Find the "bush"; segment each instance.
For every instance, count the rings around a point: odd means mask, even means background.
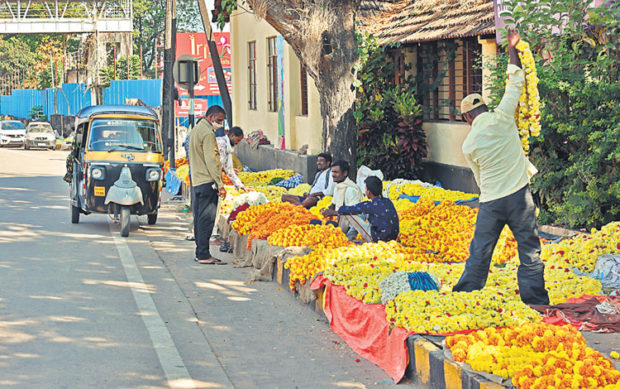
[[[365,165],[373,169],[380,169],[387,179],[400,178],[415,178],[421,169],[420,162],[427,154],[427,145],[421,119],[422,111],[414,96],[415,84],[411,76],[398,85],[394,83],[395,67],[391,59],[390,51],[400,45],[391,45],[379,46],[375,37],[369,35],[363,36],[359,35],[359,52],[361,60],[357,68],[358,79],[355,85],[357,89],[357,98],[355,116],[358,127],[358,166]]]
[[[618,24],[620,14],[618,5],[603,6],[598,9],[587,9],[587,2],[575,2],[571,0],[540,0],[536,2],[504,1],[511,19],[516,25],[522,36],[532,47],[537,65],[541,103],[541,118],[542,130],[540,136],[530,139],[531,151],[530,158],[540,171],[532,180],[532,188],[541,209],[540,223],[554,222],[572,227],[597,227],[620,218],[620,85],[618,81]],[[492,101],[497,102],[502,93],[506,60],[504,55],[499,55],[492,80],[494,92]]]

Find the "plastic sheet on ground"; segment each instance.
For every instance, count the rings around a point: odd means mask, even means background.
[[[401,194],[398,199],[406,199],[412,202],[413,203],[417,203],[421,196],[417,196],[411,195]],[[471,199],[465,200],[458,200],[454,201],[455,204],[464,205],[475,202],[480,198],[476,196],[477,197],[472,197]],[[441,201],[434,201],[434,204],[437,205],[441,203]]]
[[[334,286],[325,277],[317,277],[312,283],[312,289],[316,290],[325,284],[324,303],[324,310],[330,324],[331,329],[338,335],[359,355],[374,363],[386,372],[395,382],[399,382],[403,377],[408,364],[408,352],[405,340],[412,334],[402,327],[394,327],[387,322],[384,305],[374,304],[367,305],[347,295],[344,286]]]
[[[620,332],[620,313],[612,314],[606,314],[600,313],[597,309],[597,305],[606,301],[611,305],[620,309],[620,297],[612,296],[591,296],[585,295],[581,297],[569,299],[564,303],[551,306],[545,305],[536,305],[531,307],[544,315],[543,319],[544,323],[559,325],[571,324],[580,331],[603,332]]]
[[[170,169],[166,172],[165,176],[166,184],[166,190],[173,195],[178,195],[182,184],[182,180],[177,177],[175,173],[176,173],[176,169]]]
[[[599,256],[594,271],[591,273],[584,273],[576,269],[573,270],[577,275],[584,276],[588,276],[600,280],[603,288],[616,289],[620,289],[620,255],[616,254],[605,254]]]

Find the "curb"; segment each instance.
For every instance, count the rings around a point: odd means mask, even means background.
[[[467,370],[462,369],[460,365],[445,358],[443,349],[439,346],[422,335],[412,335],[407,340],[407,347],[409,351],[409,366],[407,372],[407,376],[415,382],[426,388],[437,389],[503,389],[507,387],[497,383],[488,381],[487,379],[477,374]]]

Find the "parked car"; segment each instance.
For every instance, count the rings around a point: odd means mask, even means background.
[[[56,134],[50,124],[46,122],[32,122],[27,125],[26,131],[24,147],[27,150],[31,148],[45,148],[53,150],[56,146]]]
[[[14,120],[4,120],[0,122],[0,147],[9,146],[20,146],[24,145],[25,134],[26,130],[24,125],[20,121]]]

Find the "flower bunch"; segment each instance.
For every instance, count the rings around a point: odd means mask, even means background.
[[[230,214],[237,206],[242,204],[235,205],[235,201],[240,195],[245,192],[238,190],[233,186],[225,186],[227,194],[226,198],[220,201],[219,206],[221,214]]]
[[[288,190],[288,194],[297,196],[301,196],[305,194],[305,193],[309,193],[311,186],[310,184],[304,183],[306,184],[301,184],[293,188],[289,189]]]
[[[235,221],[232,225],[233,230],[237,231],[238,233],[243,235],[247,235],[251,232],[253,227],[256,222],[263,214],[267,214],[272,215],[276,213],[280,210],[279,206],[282,205],[279,203],[268,203],[264,204],[252,206],[238,215]]]
[[[229,186],[233,185],[233,183],[232,181],[225,172],[222,172],[222,181],[225,186]]]
[[[344,233],[338,228],[331,225],[289,225],[289,226],[278,230],[269,236],[268,241],[270,245],[283,247],[296,246],[305,246],[318,249],[329,248],[336,248],[350,245],[351,244]]]
[[[592,272],[600,255],[609,253],[614,254],[620,253],[620,221],[616,221],[603,226],[600,231],[593,229],[590,235],[584,234],[578,235],[569,239],[565,239],[557,243],[543,245],[541,253],[541,257],[547,264],[547,268],[560,266],[574,267],[584,272]]]
[[[525,81],[519,101],[519,105],[516,114],[516,121],[521,141],[522,146],[526,154],[529,152],[529,136],[539,136],[541,130],[540,117],[540,99],[538,91],[538,80],[535,62],[529,44],[522,40],[515,46],[525,73]]]
[[[553,387],[562,389],[579,388],[603,388],[620,383],[620,372],[614,369],[612,363],[597,351],[587,347],[586,342],[582,335],[572,326],[559,326],[543,323],[530,323],[504,328],[489,328],[464,335],[454,335],[446,338],[446,345],[450,348],[455,361],[468,363],[474,370],[492,373],[505,378],[512,377],[512,384],[517,388],[529,389]]]
[[[263,193],[267,197],[268,201],[280,202],[282,195],[287,193],[287,189],[279,186],[268,185],[266,186],[254,186],[253,189],[258,192]]]
[[[394,201],[402,194],[410,196],[418,196],[422,198],[427,198],[433,201],[444,201],[449,200],[454,201],[461,200],[466,201],[478,197],[476,194],[444,189],[437,187],[432,187],[428,188],[420,184],[405,184],[398,186],[391,186],[388,191],[389,198]]]
[[[262,213],[254,219],[249,233],[248,250],[253,239],[266,239],[280,229],[287,229],[288,227],[300,225],[307,225],[315,218],[314,215],[304,208],[287,203],[268,203],[273,205],[271,209]]]
[[[315,206],[310,209],[310,210],[314,215],[318,217],[322,217],[321,212],[329,208],[329,207],[332,203],[332,199],[334,199],[330,196],[325,196],[320,200],[319,200]]]
[[[181,158],[177,158],[175,161],[175,168],[178,168],[184,165],[188,164],[188,162],[187,158],[183,157]],[[167,172],[169,169],[170,165],[170,161],[168,160],[164,162],[164,172]]]
[[[189,164],[185,164],[177,168],[175,175],[189,186],[190,185],[189,168]]]
[[[245,185],[254,187],[259,186],[265,186],[269,184],[272,180],[276,178],[287,179],[298,173],[290,170],[275,169],[257,172],[239,172],[238,176]]]

